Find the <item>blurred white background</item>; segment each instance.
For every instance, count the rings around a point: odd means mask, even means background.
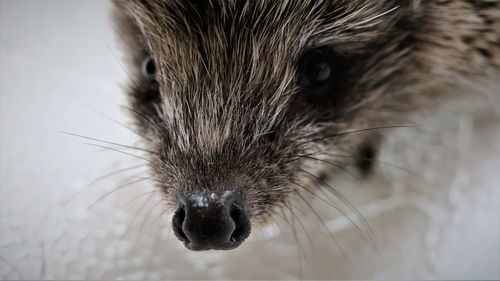
[[[110,3],[103,1],[2,1],[0,6],[0,276],[4,279],[368,279],[500,279],[500,179],[500,137],[498,88],[493,88],[488,99],[484,96],[455,107],[443,109],[442,114],[414,119],[423,129],[394,131],[386,140],[376,177],[360,186],[346,175],[335,176],[335,183],[363,213],[377,234],[377,246],[366,239],[328,206],[309,198],[338,244],[332,238],[310,210],[297,211],[303,226],[294,221],[295,231],[278,216],[275,220],[279,226],[273,225],[254,231],[249,241],[235,251],[195,253],[185,249],[170,232],[170,216],[163,213],[160,198],[149,182],[137,180],[148,176],[145,166],[115,174],[88,185],[103,175],[142,164],[141,160],[91,145],[101,143],[68,135],[64,131],[124,144],[137,144],[136,135],[121,124],[127,124],[128,118],[119,106],[126,103],[121,87],[128,80],[119,62],[121,56],[114,39],[109,15]],[[102,198],[108,193],[123,185],[128,185]]]

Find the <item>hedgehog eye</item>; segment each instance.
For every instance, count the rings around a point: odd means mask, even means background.
[[[322,51],[315,50],[307,53],[302,57],[299,63],[299,83],[302,87],[307,88],[315,88],[325,84],[333,78],[335,74],[335,67],[326,52]]]
[[[156,84],[156,69],[154,61],[152,57],[148,56],[143,60],[143,62],[141,68],[142,73],[145,78],[148,79],[149,83],[152,84]]]
[[[331,78],[332,74],[332,68],[329,63],[320,61],[321,62],[314,62],[309,64],[305,66],[301,73],[300,80],[300,84],[304,87],[313,87],[318,86],[327,81]]]

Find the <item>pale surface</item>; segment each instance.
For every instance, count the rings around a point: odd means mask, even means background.
[[[136,182],[92,205],[104,194],[139,177],[147,177],[146,168],[140,168],[109,177],[95,184],[66,204],[71,197],[95,179],[109,172],[139,164],[141,160],[83,143],[100,143],[62,134],[66,131],[125,144],[137,144],[136,135],[98,112],[125,123],[128,119],[118,105],[126,103],[118,85],[128,79],[117,60],[120,56],[113,39],[108,15],[109,3],[98,1],[0,1],[0,189],[0,276],[5,279],[259,279],[347,279],[351,278],[408,279],[498,279],[500,275],[500,196],[499,192],[500,148],[498,98],[472,106],[454,107],[455,114],[417,120],[423,130],[401,129],[388,136],[381,161],[377,167],[377,177],[360,186],[348,175],[337,175],[334,183],[362,212],[377,235],[378,250],[343,218],[323,203],[311,201],[335,236],[346,257],[342,256],[336,244],[306,206],[300,205],[296,212],[309,234],[308,239],[299,223],[288,218],[296,227],[297,238],[289,226],[276,216],[282,230],[272,226],[253,232],[251,239],[238,249],[230,252],[192,252],[185,249],[172,235],[168,213],[160,216],[163,210],[157,194],[138,196],[152,190],[150,182]],[[398,165],[413,172],[407,172],[391,165]],[[479,101],[486,101],[483,95],[477,95]],[[468,114],[456,113],[468,109]]]

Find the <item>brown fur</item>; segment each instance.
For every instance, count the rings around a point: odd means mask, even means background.
[[[283,206],[294,192],[300,192],[323,171],[332,168],[332,163],[342,168],[354,161],[359,149],[365,154],[367,145],[372,145],[374,137],[387,131],[375,129],[361,133],[345,133],[378,126],[403,125],[405,114],[431,105],[461,85],[470,85],[477,77],[498,76],[500,64],[500,3],[495,0],[439,0],[373,1],[369,0],[295,1],[217,1],[155,0],[151,1],[116,1],[114,14],[119,35],[126,45],[131,80],[129,92],[131,107],[137,127],[144,136],[146,146],[151,152],[151,170],[169,205],[174,206],[179,193],[190,191],[220,192],[227,189],[236,191],[242,195],[252,222],[262,222],[279,206]],[[347,65],[347,69],[332,89],[332,94],[318,102],[309,102],[307,92],[297,84],[297,65],[306,51],[320,47],[330,50]],[[140,69],[142,62],[149,54],[156,62],[158,89],[150,88]]]

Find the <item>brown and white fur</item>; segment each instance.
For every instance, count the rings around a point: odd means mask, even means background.
[[[302,1],[215,1],[155,0],[151,1],[115,1],[114,15],[119,36],[127,50],[127,62],[131,80],[128,86],[129,100],[136,127],[144,137],[153,176],[165,199],[165,208],[175,207],[177,194],[189,191],[219,192],[231,188],[242,194],[252,225],[263,223],[294,196],[312,192],[314,183],[322,185],[324,176],[332,169],[341,170],[353,165],[358,166],[365,177],[370,177],[371,166],[376,156],[380,138],[394,127],[408,126],[408,114],[424,109],[429,110],[456,97],[463,87],[474,88],[474,82],[498,76],[500,65],[500,5],[498,1],[439,0],[373,1],[364,0]],[[301,66],[308,54],[319,50],[337,70],[324,89],[309,89],[300,85]],[[154,59],[156,71],[153,84],[140,68],[147,57]],[[340,208],[355,209],[348,201],[334,190],[327,188],[333,197],[339,198]],[[368,225],[361,223],[360,230],[369,232]]]

